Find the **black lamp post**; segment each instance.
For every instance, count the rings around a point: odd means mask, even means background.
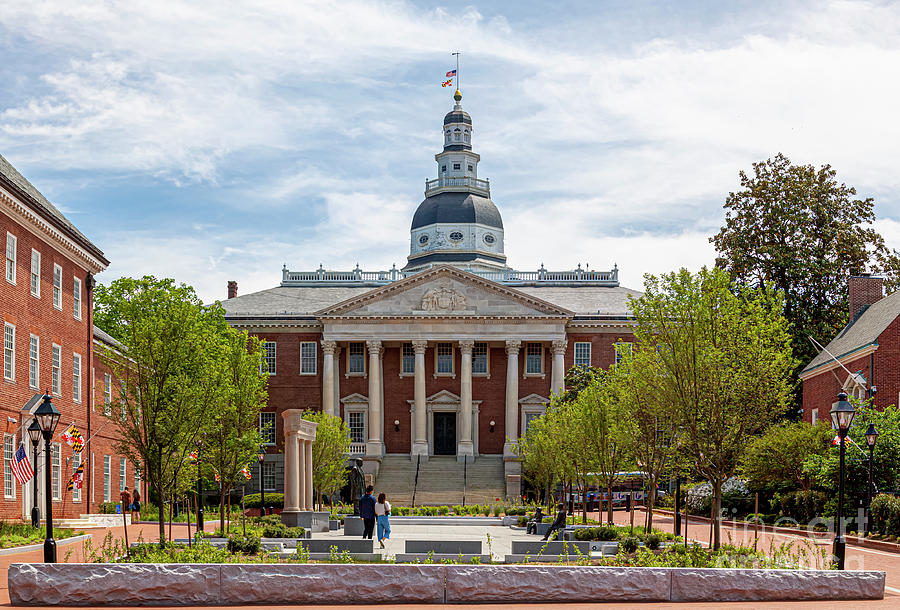
[[[197,482],[198,504],[197,519],[198,533],[202,532],[204,528],[204,514],[202,504],[201,463],[201,451],[203,443],[202,440],[197,440],[197,457],[198,477]]]
[[[38,457],[38,448],[42,433],[41,428],[36,418],[33,418],[27,430],[32,443],[33,449],[34,474],[33,479],[33,505],[31,513],[32,524],[34,528],[39,528],[40,516],[40,510],[38,504],[38,477],[37,473]]]
[[[676,477],[675,500],[674,529],[675,536],[681,536],[681,523],[682,519],[681,510],[681,496],[682,478],[680,472]]]
[[[833,549],[838,571],[844,569],[846,543],[843,534],[842,520],[844,488],[845,458],[845,441],[855,413],[853,406],[847,399],[846,393],[842,392],[838,396],[838,401],[833,404],[830,412],[833,425],[838,433],[840,445],[839,492],[836,526],[836,535]]]
[[[873,468],[874,450],[878,434],[873,423],[870,423],[865,433],[866,442],[869,448],[868,477],[867,498],[865,518],[865,534],[870,536],[872,532],[871,525],[871,519],[870,510],[873,492]]]
[[[263,465],[265,458],[265,454],[261,448],[258,456],[261,501],[260,499],[260,503],[261,515],[264,516],[268,514],[265,506],[264,485],[263,469]]]
[[[52,403],[50,394],[45,394],[42,402],[36,410],[34,416],[38,423],[45,442],[45,480],[46,486],[45,490],[46,504],[46,537],[44,545],[44,563],[56,563],[57,559],[56,544],[53,538],[52,525],[52,497],[51,488],[52,484],[51,475],[51,440],[61,415]]]

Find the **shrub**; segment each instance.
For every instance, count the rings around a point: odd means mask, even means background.
[[[269,538],[300,538],[304,536],[306,530],[302,527],[288,527],[280,522],[276,524],[266,524],[262,530],[262,537]]]
[[[252,534],[248,534],[244,536],[238,534],[234,534],[228,537],[227,548],[229,552],[234,553],[255,554],[259,552],[260,546],[260,538]]]
[[[116,512],[117,502],[102,502],[99,506],[99,510],[100,514],[115,514]]]
[[[267,507],[271,506],[275,508],[284,508],[284,499],[283,494],[277,493],[265,493],[265,504]],[[247,494],[244,498],[244,504],[245,508],[260,508],[261,497],[259,493]]]
[[[900,498],[884,494],[877,494],[871,503],[870,513],[872,521],[873,529],[884,535],[896,536],[900,536]]]
[[[636,551],[639,546],[639,542],[637,538],[633,537],[627,537],[620,541],[619,546],[620,550],[626,553],[632,553]]]
[[[602,527],[582,528],[574,529],[574,536],[576,540],[585,541],[608,541],[617,540],[619,535],[618,529],[613,526],[600,526]]]
[[[775,494],[775,503],[779,513],[783,516],[790,517],[801,523],[808,523],[818,516],[822,515],[825,506],[826,498],[825,494],[821,491],[811,490],[806,491],[798,490],[782,494]]]
[[[659,549],[661,541],[659,536],[655,534],[651,534],[646,536],[644,542],[647,547],[652,550]]]
[[[519,516],[517,520],[517,525],[520,526],[526,526],[529,520],[530,519],[526,516]]]

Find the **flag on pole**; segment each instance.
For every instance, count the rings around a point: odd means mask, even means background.
[[[14,457],[10,462],[10,466],[13,472],[17,482],[21,485],[26,483],[34,476],[34,472],[30,464],[24,445],[20,444],[18,449],[14,455]]]
[[[446,74],[447,77],[451,77],[456,76],[458,70],[454,69],[449,71]]]
[[[252,476],[250,470],[246,467],[244,467],[241,472],[241,473],[245,478],[247,481],[251,480]]]
[[[451,86],[453,81],[452,78],[442,83],[442,87],[446,87]]]
[[[83,437],[73,422],[63,433],[62,438],[67,444],[72,447],[74,452],[79,452],[83,449],[84,443]]]
[[[190,452],[189,457],[189,463],[192,465],[196,465],[200,463],[200,461],[198,458],[198,454],[196,450],[194,450]]]
[[[82,463],[75,471],[70,478],[67,485],[67,490],[70,491],[74,488],[81,490],[83,483],[83,479],[84,463]]]

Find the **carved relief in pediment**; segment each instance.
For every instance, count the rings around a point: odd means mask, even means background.
[[[462,293],[450,288],[446,286],[442,286],[429,290],[423,297],[421,305],[421,309],[425,311],[451,311],[464,310],[466,307],[466,298]]]

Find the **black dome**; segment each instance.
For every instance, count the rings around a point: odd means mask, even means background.
[[[472,120],[469,114],[462,110],[452,110],[445,115],[444,121],[444,125],[455,123],[464,123],[470,125],[472,124]]]
[[[464,192],[445,192],[428,197],[420,204],[415,213],[412,222],[411,230],[437,223],[477,223],[501,229],[503,228],[501,217],[496,205],[488,198]]]

